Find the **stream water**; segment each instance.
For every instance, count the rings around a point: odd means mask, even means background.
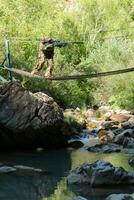
[[[84,162],[93,162],[99,159],[103,159],[104,160],[109,161],[116,166],[121,166],[128,170],[134,170],[128,164],[128,158],[133,155],[125,153],[102,154],[100,153],[91,153],[87,151],[80,149],[76,150],[68,149],[63,149],[61,150],[57,150],[38,152],[12,152],[0,153],[0,162],[5,163],[9,165],[14,165],[16,164],[29,166],[37,168],[46,169],[48,173],[41,175],[43,174],[37,175],[25,175],[21,174],[15,175],[12,174],[0,175],[0,200],[71,200],[73,196],[80,195],[88,199],[93,200],[104,200],[109,194],[116,193],[134,193],[134,186],[130,187],[107,187],[97,188],[93,189],[88,186],[80,187],[71,187],[67,186],[66,182],[66,178],[70,170],[71,170]]]

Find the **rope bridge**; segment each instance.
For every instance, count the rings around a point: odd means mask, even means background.
[[[12,72],[13,72],[20,75],[25,77],[34,78],[42,80],[58,81],[71,80],[75,80],[87,78],[95,78],[107,76],[121,74],[125,73],[132,72],[134,71],[134,67],[129,68],[125,69],[116,70],[112,71],[101,72],[97,73],[86,74],[72,75],[67,75],[55,77],[45,77],[37,75],[33,75],[29,72],[20,69],[14,68],[12,66],[10,56],[9,40],[5,40],[5,47],[6,51],[5,53],[5,57],[4,61],[0,65],[1,68],[8,71],[9,73],[9,77],[11,81],[12,79]],[[4,79],[1,75],[0,78],[1,80],[5,80]],[[4,62],[5,63],[6,61],[6,66],[5,66]],[[75,43],[77,43],[76,41]]]
[[[125,73],[132,72],[134,71],[134,67],[130,68],[117,70],[111,71],[101,72],[97,73],[85,74],[75,75],[71,75],[67,76],[69,75],[54,77],[45,77],[37,75],[33,75],[29,72],[22,70],[14,68],[12,68],[4,67],[3,69],[10,71],[25,77],[34,78],[42,80],[58,81],[69,80],[76,80],[86,78],[95,78],[107,76],[121,74]]]

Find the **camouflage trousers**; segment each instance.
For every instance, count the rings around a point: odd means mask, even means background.
[[[51,76],[52,74],[52,72],[54,68],[54,62],[53,57],[49,58],[47,58],[43,52],[40,52],[37,65],[36,66],[34,70],[36,71],[34,72],[39,71],[43,68],[43,67],[45,63],[47,64],[47,68],[45,72],[44,73],[45,76]]]

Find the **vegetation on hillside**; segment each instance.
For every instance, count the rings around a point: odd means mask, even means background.
[[[132,67],[134,63],[134,47],[133,43],[134,35],[134,1],[132,0],[76,0],[24,0],[0,0],[0,60],[2,61],[4,54],[4,40],[9,38],[11,45],[11,49],[13,66],[29,71],[36,65],[38,54],[39,39],[44,36],[51,36],[56,39],[63,41],[83,41],[83,44],[76,45],[70,44],[64,48],[56,48],[55,55],[55,66],[54,75],[77,74],[84,74],[94,72],[107,71],[124,68]],[[134,74],[132,73],[127,74],[96,79],[93,80],[87,79],[76,81],[51,82],[43,81],[38,81],[26,79],[21,79],[24,85],[25,85],[34,91],[40,90],[47,91],[64,107],[85,107],[94,104],[109,103],[112,105],[133,110],[134,108],[134,81],[133,83]]]

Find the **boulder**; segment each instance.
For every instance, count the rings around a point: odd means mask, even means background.
[[[122,128],[118,128],[113,130],[112,130],[115,135],[118,135],[124,131],[124,129]]]
[[[121,127],[125,129],[134,128],[134,122],[131,122],[131,117],[129,122],[129,119],[127,122],[121,123]]]
[[[74,141],[76,140],[72,141],[70,139],[68,146],[76,149],[81,148],[84,144],[82,141],[78,140]]]
[[[113,195],[109,195],[105,200],[133,200],[133,199],[130,195],[126,194],[111,194]]]
[[[134,157],[131,157],[129,160],[129,165],[133,167],[134,167]]]
[[[134,149],[134,138],[126,137],[123,142],[123,147],[126,148],[130,149]]]
[[[51,148],[63,146],[67,145],[67,138],[62,131],[62,125],[64,124],[63,119],[63,114],[60,108],[53,98],[41,92],[34,94],[30,92],[25,88],[17,81],[10,81],[0,85],[0,148],[28,148],[47,147]]]
[[[117,127],[118,129],[119,122],[115,121],[105,121],[101,123],[102,128],[107,129],[112,129],[113,127]]]
[[[96,110],[95,110],[91,108],[88,109],[84,112],[83,113],[86,118],[91,118],[96,117]]]
[[[88,200],[86,198],[79,196],[77,196],[72,199],[73,200]]]
[[[8,166],[0,166],[0,174],[10,173],[18,171],[13,167],[9,166]]]
[[[120,152],[121,151],[121,147],[119,145],[111,143],[107,144],[98,144],[92,147],[89,147],[87,150],[91,152],[107,153]]]
[[[110,120],[115,121],[121,123],[128,121],[130,119],[130,115],[119,113],[112,113],[110,117]]]
[[[78,167],[72,171],[70,173],[67,178],[68,185],[69,184],[88,184],[92,186],[92,187],[108,185],[125,185],[134,184],[134,171],[130,172],[127,171],[121,167],[114,167],[111,163],[99,160],[94,163],[91,164],[85,163]]]
[[[27,166],[21,165],[16,165],[10,166],[3,164],[0,166],[0,174],[4,174],[13,173],[19,175],[32,175],[36,173],[40,174],[39,173],[43,174],[46,173],[46,170],[44,170],[40,169]]]
[[[128,122],[131,123],[132,126],[134,126],[134,115],[133,115],[129,118]]]
[[[30,175],[32,175],[36,173],[38,174],[42,173],[40,174],[46,174],[46,170],[43,170],[39,168],[35,168],[27,166],[21,165],[15,165],[13,166],[16,170],[15,174],[20,175],[27,175],[25,176]]]
[[[134,129],[127,129],[125,130],[121,133],[117,135],[114,139],[114,142],[118,144],[123,144],[125,137],[134,137]]]
[[[101,129],[99,129],[98,132],[98,136],[101,142],[101,143],[105,143],[110,142],[112,141],[115,135],[114,134],[111,130]]]

